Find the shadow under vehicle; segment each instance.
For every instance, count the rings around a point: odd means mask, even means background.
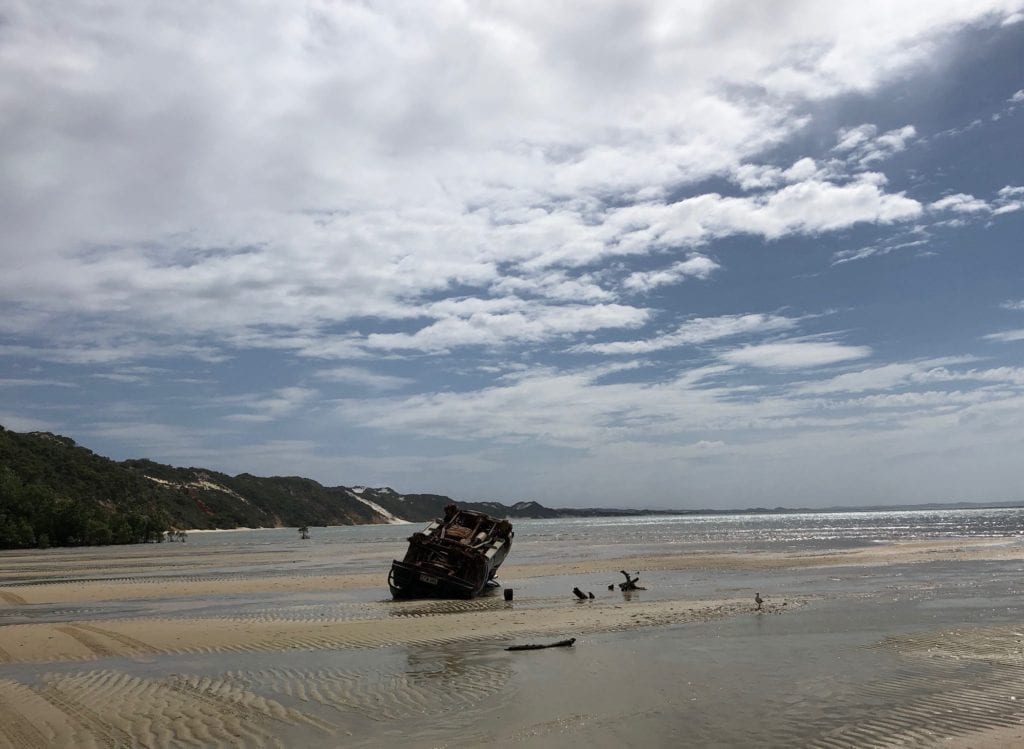
[[[433,521],[422,531],[414,533],[409,539],[409,547],[403,561],[394,560],[389,575],[389,586],[394,599],[437,598],[474,598],[487,586],[498,587],[494,578],[499,567],[508,554],[514,534],[510,521],[497,519],[480,512],[460,509],[451,503],[445,509],[445,518]]]

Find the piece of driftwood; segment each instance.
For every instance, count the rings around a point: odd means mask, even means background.
[[[576,637],[567,639],[547,644],[532,644],[511,646],[506,648],[506,651],[519,651],[534,650],[558,647],[571,647],[576,642]]]
[[[627,582],[619,583],[620,590],[625,591],[644,590],[646,589],[636,584],[639,582],[639,577],[633,578],[624,570],[619,570],[625,577]]]
[[[574,587],[572,592],[577,598],[582,600],[587,599],[587,595],[581,591],[578,587]]]

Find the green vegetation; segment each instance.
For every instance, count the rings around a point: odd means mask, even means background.
[[[147,487],[136,477],[110,469],[115,464],[78,446],[71,439],[47,434],[17,434],[0,428],[0,548],[14,548],[135,543],[161,540],[169,520]]]
[[[144,460],[117,462],[97,455],[66,437],[47,433],[17,433],[0,428],[0,548],[119,544],[162,541],[166,532],[179,529],[298,526],[372,523],[378,520],[376,513],[364,504],[352,499],[343,488],[327,488],[309,479],[294,477],[263,478],[245,474],[233,477],[200,468],[178,468]]]

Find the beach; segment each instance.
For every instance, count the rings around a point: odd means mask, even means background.
[[[560,554],[567,537],[589,532],[583,523],[552,533],[552,524],[518,524],[516,546],[499,575],[512,601],[498,593],[468,601],[390,601],[386,568],[403,550],[408,528],[387,531],[316,529],[307,543],[277,530],[195,536],[185,543],[0,553],[0,747],[105,746],[424,746],[737,746],[742,745],[1003,747],[1020,743],[1024,716],[1024,636],[1021,580],[1024,544],[1007,535],[884,539],[874,543],[748,544],[615,543],[613,530]],[[509,653],[509,645],[551,642],[575,636],[573,647]],[[620,569],[639,574],[644,590],[622,593]],[[573,587],[595,594],[593,599],[576,600]]]

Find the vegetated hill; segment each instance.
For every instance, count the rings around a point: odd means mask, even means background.
[[[17,433],[0,428],[0,548],[121,543],[162,540],[165,530],[360,524],[396,522],[425,522],[441,516],[451,497],[433,494],[401,494],[390,488],[328,487],[302,477],[259,477],[248,474],[232,476],[202,468],[178,468],[142,459],[119,462],[100,456],[65,437],[43,432]],[[555,517],[613,511],[554,510],[533,502],[520,502],[510,506],[495,502],[459,502],[461,506],[501,517]]]
[[[46,433],[18,434],[0,428],[0,548],[18,548],[34,546],[123,543],[153,540],[167,527],[172,517],[188,517],[189,503],[174,492],[80,446],[70,439]]]

